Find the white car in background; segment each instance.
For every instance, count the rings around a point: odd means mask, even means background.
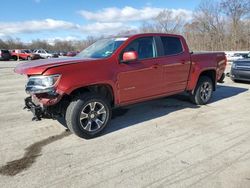
[[[235,61],[241,59],[243,59],[248,53],[249,55],[249,51],[238,51],[232,52],[234,51],[230,52],[225,52],[226,54],[227,60],[230,61]]]
[[[47,59],[48,58],[52,58],[54,55],[51,53],[50,53],[47,51],[43,49],[37,49],[33,51],[34,54],[38,54],[39,55],[43,58]]]

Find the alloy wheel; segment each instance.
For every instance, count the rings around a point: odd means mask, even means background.
[[[80,124],[82,128],[86,131],[90,132],[94,132],[98,130],[104,125],[107,118],[107,110],[103,104],[99,102],[89,102],[91,103],[87,103],[83,108],[80,115]]]

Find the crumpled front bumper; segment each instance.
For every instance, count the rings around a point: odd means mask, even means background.
[[[35,104],[32,100],[32,97],[30,96],[25,99],[25,105],[24,109],[28,109],[27,110],[32,112],[33,114],[32,122],[33,120],[38,121],[42,119],[43,118],[52,118],[52,117],[47,111],[46,107],[44,107],[38,104],[39,105]]]

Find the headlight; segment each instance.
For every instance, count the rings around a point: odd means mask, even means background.
[[[29,77],[28,84],[27,82],[26,88],[26,92],[30,94],[36,94],[41,93],[54,92],[54,87],[58,81],[60,77],[60,75],[56,74],[58,75],[42,76],[33,76]]]

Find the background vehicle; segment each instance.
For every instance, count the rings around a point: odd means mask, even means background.
[[[245,53],[242,57],[246,59],[250,58],[250,53],[246,54]]]
[[[66,56],[73,57],[77,55],[78,53],[74,51],[70,51],[72,52],[68,52],[66,55]]]
[[[11,58],[15,60],[19,60],[17,59],[24,60],[31,60],[32,58],[32,51],[27,49],[14,49],[16,50],[11,50]]]
[[[33,54],[32,52],[31,59],[32,60],[44,59],[38,54]]]
[[[54,58],[58,58],[60,54],[58,53],[60,52],[54,51],[47,51],[51,54],[52,54],[53,59]]]
[[[236,53],[232,54],[228,56],[227,55],[227,60],[230,61],[234,61],[239,59],[243,59],[245,55],[249,54],[247,53]]]
[[[7,61],[11,59],[11,55],[9,51],[5,49],[0,49],[0,60],[3,60]]]
[[[111,109],[118,106],[123,106],[149,100],[160,97],[172,95],[186,91],[190,94],[190,98],[192,102],[198,105],[206,104],[210,101],[213,92],[216,88],[217,81],[221,78],[226,66],[226,60],[225,53],[220,52],[214,53],[190,53],[185,40],[182,36],[169,34],[139,34],[135,35],[104,39],[98,41],[83,51],[74,58],[35,61],[35,63],[31,63],[21,64],[16,67],[15,71],[20,74],[28,75],[29,79],[25,89],[31,96],[25,99],[26,107],[32,111],[34,115],[34,119],[49,118],[57,119],[65,124],[72,132],[81,137],[88,138],[94,137],[101,133],[108,123],[112,113]]]
[[[240,60],[234,61],[231,67],[231,69],[230,76],[232,80],[236,82],[239,81],[250,81],[250,59],[244,59]]]
[[[59,51],[59,56],[67,56],[67,52],[63,51]]]
[[[49,51],[47,51],[43,49],[37,49],[33,51],[34,54],[38,54],[39,55],[43,58],[47,59],[48,58],[52,58],[53,56],[53,54],[48,52]]]

